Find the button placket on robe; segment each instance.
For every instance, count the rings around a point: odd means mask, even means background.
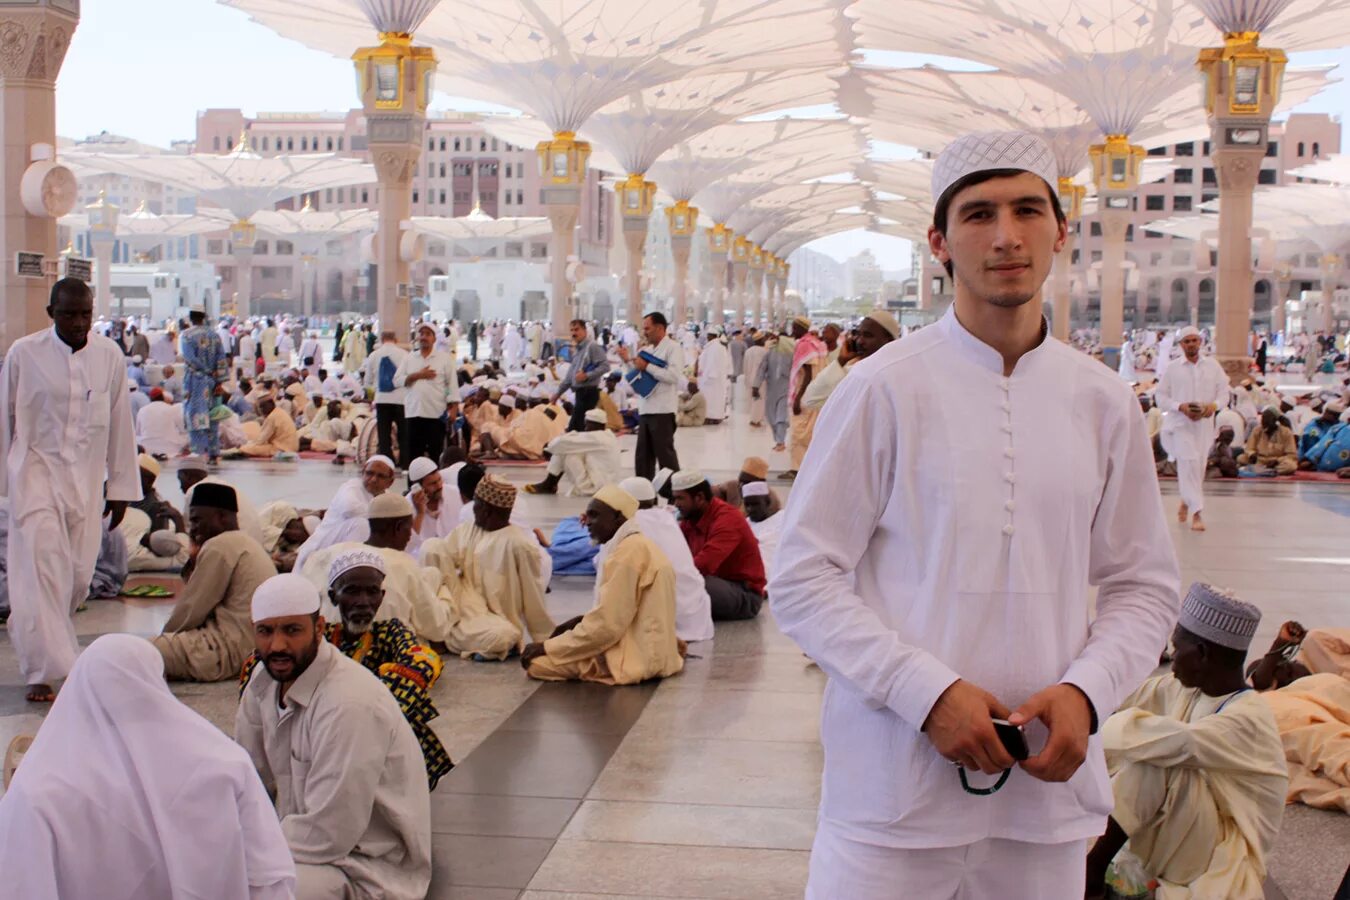
[[[1002,405],[1008,419],[1002,428],[1008,436],[1009,445],[1004,448],[1003,454],[1007,461],[1008,468],[1005,476],[1008,486],[1008,499],[1004,505],[1008,515],[1008,520],[1002,530],[1005,537],[1011,538],[1015,532],[1013,523],[1015,476],[1012,413],[1011,396],[1011,380],[1007,375],[1000,378],[1000,386],[1004,394]]]

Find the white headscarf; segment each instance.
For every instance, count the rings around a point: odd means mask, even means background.
[[[246,751],[172,695],[164,679],[162,656],[149,642],[131,635],[99,637],[79,658],[0,805],[0,864],[7,895],[34,900],[56,900],[60,897],[191,897],[248,900],[251,884],[289,897],[296,879],[294,864],[274,809]]]

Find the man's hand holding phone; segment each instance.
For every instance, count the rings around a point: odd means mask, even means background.
[[[970,770],[978,770],[990,775],[997,774],[1013,766],[1014,761],[995,728],[994,719],[1007,719],[1010,711],[991,694],[965,680],[958,680],[945,690],[930,712],[922,730],[943,757]]]

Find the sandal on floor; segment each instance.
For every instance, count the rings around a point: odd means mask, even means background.
[[[22,734],[17,736],[11,741],[4,757],[3,772],[3,785],[7,790],[10,785],[16,770],[33,742],[35,735]]]
[[[154,584],[142,584],[131,588],[127,588],[120,592],[120,596],[139,598],[168,598],[174,596],[174,592],[160,585]]]

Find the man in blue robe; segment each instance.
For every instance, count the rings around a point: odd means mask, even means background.
[[[186,366],[184,413],[192,453],[207,455],[214,464],[220,455],[218,424],[210,415],[219,387],[228,377],[228,358],[219,335],[206,325],[206,315],[203,307],[193,307],[189,313],[191,327],[182,333],[180,350]]]

